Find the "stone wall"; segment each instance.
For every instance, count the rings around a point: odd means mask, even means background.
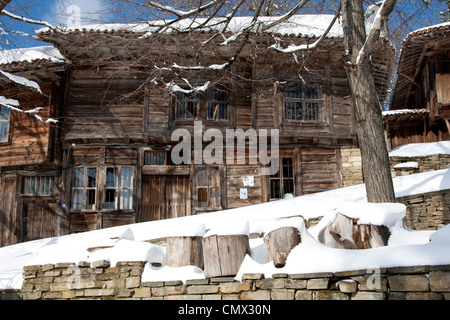
[[[231,277],[222,277],[198,280],[176,281],[142,282],[141,277],[144,267],[144,262],[120,262],[112,268],[107,261],[102,260],[91,263],[81,262],[77,265],[70,263],[64,263],[28,266],[24,267],[24,281],[20,295],[23,300],[66,299],[94,299],[109,300],[113,299],[154,300],[399,300],[418,299],[437,300],[450,299],[450,265],[440,266],[427,266],[381,269],[372,269],[346,272],[303,274],[275,274],[271,279],[265,279],[263,274],[244,274],[241,282],[235,280]]]
[[[347,187],[363,183],[362,169],[361,154],[359,148],[342,148],[341,151],[341,168],[340,172],[342,180],[342,187]]]
[[[406,205],[407,212],[404,221],[404,225],[415,230],[437,230],[450,223],[450,189],[441,191],[405,197],[397,198],[397,201]]]
[[[437,170],[450,168],[450,155],[430,155],[432,156],[420,157],[390,157],[391,167],[393,177],[398,176]],[[399,168],[395,168],[396,165],[409,162],[415,162],[418,164],[417,168],[411,167]]]
[[[418,173],[450,168],[450,155],[443,154],[441,155],[434,155],[423,157],[390,157],[391,169],[392,175],[393,177]],[[342,187],[346,187],[363,183],[361,157],[360,148],[345,148],[341,150],[341,167],[340,172],[342,180]],[[400,164],[411,163],[412,161],[418,164],[417,168],[408,166],[396,168],[394,167]]]

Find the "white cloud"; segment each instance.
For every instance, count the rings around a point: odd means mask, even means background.
[[[55,0],[51,8],[51,12],[47,14],[47,21],[55,25],[72,26],[94,23],[100,22],[105,14],[102,0]]]

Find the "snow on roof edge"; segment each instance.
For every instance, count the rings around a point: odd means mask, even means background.
[[[278,25],[266,30],[266,33],[282,34],[308,37],[321,35],[327,28],[334,16],[327,14],[304,14],[302,15],[296,15]],[[96,24],[90,25],[82,25],[74,27],[58,27],[56,30],[62,33],[67,33],[79,31],[108,32],[118,32],[122,31],[126,32],[149,33],[155,31],[161,23],[157,21],[150,21],[148,22],[124,23]],[[237,33],[251,25],[252,17],[235,17],[229,23],[227,32]],[[185,19],[175,23],[170,26],[170,30],[178,29],[185,30],[190,27],[200,26],[205,20],[205,18],[197,18],[195,19]],[[202,31],[222,31],[223,25],[227,20],[224,18],[214,18],[205,26],[198,30]],[[343,37],[343,31],[341,23],[337,22],[329,32],[328,37]],[[270,17],[264,16],[259,18],[259,22],[268,23],[280,18],[279,16],[272,16]],[[52,31],[46,27],[35,31],[36,35]]]
[[[46,60],[57,63],[67,63],[68,61],[60,52],[57,48],[49,45],[42,46],[33,47],[12,49],[0,51],[0,65],[4,65],[8,64],[26,62],[31,63],[35,61]]]

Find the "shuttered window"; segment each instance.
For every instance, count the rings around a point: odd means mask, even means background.
[[[197,166],[197,207],[202,208],[218,209],[221,207],[220,202],[220,171],[218,166]]]

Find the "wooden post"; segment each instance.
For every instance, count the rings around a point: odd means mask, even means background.
[[[297,228],[289,226],[285,226],[277,229],[270,232],[264,236],[264,241],[267,247],[269,260],[273,261],[275,267],[279,268],[285,266],[286,260],[291,250],[301,242],[301,237]]]
[[[202,270],[204,266],[203,257],[202,241],[202,237],[198,236],[180,236],[178,237],[171,237],[167,238],[166,253],[166,265],[172,267],[179,267],[191,265],[199,267]]]
[[[205,269],[204,270],[206,278],[225,276],[233,276],[237,274],[246,254],[250,254],[249,240],[248,235],[211,235],[211,236],[203,238],[203,253]]]

